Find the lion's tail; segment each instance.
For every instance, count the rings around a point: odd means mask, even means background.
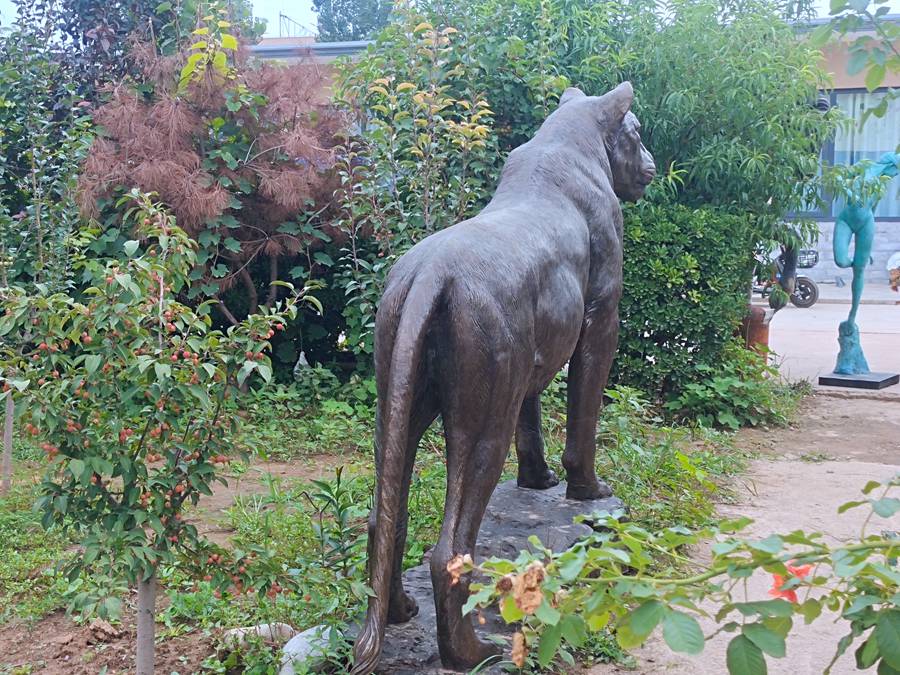
[[[395,555],[403,555],[395,550],[395,531],[403,485],[412,401],[420,393],[413,391],[416,372],[423,357],[425,338],[430,320],[437,306],[441,289],[435,279],[424,280],[421,274],[412,285],[403,303],[393,343],[386,352],[390,361],[385,390],[379,389],[378,419],[376,423],[376,461],[379,467],[374,504],[374,527],[370,532],[369,552],[370,584],[374,594],[369,600],[367,615],[354,647],[354,664],[350,675],[369,675],[377,665],[382,647],[387,620],[391,575]]]

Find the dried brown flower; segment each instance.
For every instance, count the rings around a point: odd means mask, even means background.
[[[520,632],[516,632],[513,637],[511,657],[512,662],[519,668],[524,667],[527,654],[527,647],[524,634]]]
[[[533,614],[543,601],[543,593],[541,585],[545,577],[545,570],[543,564],[539,561],[533,561],[524,572],[516,577],[513,591],[513,595],[516,605],[526,614]]]

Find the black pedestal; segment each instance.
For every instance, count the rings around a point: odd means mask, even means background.
[[[900,383],[900,374],[884,373],[876,373],[872,373],[851,375],[832,373],[825,375],[819,377],[819,385],[828,386],[844,387],[875,390],[879,390]]]

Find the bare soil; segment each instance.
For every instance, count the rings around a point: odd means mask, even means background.
[[[51,675],[95,675],[105,668],[108,674],[133,672],[135,635],[133,617],[127,615],[118,629],[118,637],[101,636],[88,626],[77,626],[62,612],[56,612],[30,627],[14,623],[0,627],[0,672]],[[212,637],[198,634],[191,634],[163,641],[157,644],[156,671],[161,674],[178,673],[199,673],[201,664],[213,652]],[[10,667],[9,671],[3,670],[4,665]]]
[[[837,509],[843,503],[860,498],[860,489],[870,480],[886,480],[900,471],[900,399],[891,396],[819,395],[806,398],[796,424],[790,429],[741,432],[738,444],[761,452],[764,457],[752,462],[750,471],[735,488],[737,501],[719,506],[718,512],[724,517],[749,516],[755,520],[747,535],[760,538],[797,529],[823,532],[838,540],[858,536],[867,512],[860,507],[838,516]],[[822,673],[834,654],[838,640],[848,631],[826,614],[807,627],[796,621],[783,660],[767,659],[771,675],[815,675]],[[657,675],[726,674],[725,651],[732,634],[721,634],[709,642],[700,657],[688,657],[672,653],[657,633],[636,653],[638,668],[634,672]],[[748,579],[748,600],[766,600],[773,582],[771,576],[762,572]],[[869,531],[900,531],[900,516],[884,519],[874,516]],[[835,675],[857,673],[851,648],[830,671]],[[589,670],[589,675],[607,675],[624,671],[615,665],[599,665]],[[706,622],[703,633],[710,635],[715,629],[713,622]],[[700,549],[691,555],[702,561],[706,552]]]

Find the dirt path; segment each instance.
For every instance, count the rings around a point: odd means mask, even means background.
[[[838,505],[859,498],[862,486],[871,479],[884,480],[900,471],[900,397],[825,396],[808,397],[795,427],[783,430],[751,431],[741,434],[744,444],[767,456],[752,463],[750,472],[737,487],[738,502],[719,507],[722,517],[750,516],[755,521],[747,535],[760,538],[797,529],[825,532],[838,539],[857,536],[867,512],[861,508],[837,515]],[[782,660],[767,659],[771,675],[815,675],[823,672],[845,630],[824,615],[810,626],[796,625],[787,643],[787,656]],[[725,649],[732,634],[722,634],[708,643],[702,656],[692,658],[671,653],[657,633],[638,653],[638,672],[650,674],[695,675],[726,674]],[[760,573],[749,579],[748,598],[765,600],[772,585],[771,575]],[[857,673],[851,649],[831,670],[836,675]],[[885,530],[900,531],[900,515],[887,520],[874,517],[870,526],[873,531]],[[612,665],[602,665],[589,670],[590,675],[608,675],[622,670]],[[711,624],[703,626],[706,634],[714,632]]]

